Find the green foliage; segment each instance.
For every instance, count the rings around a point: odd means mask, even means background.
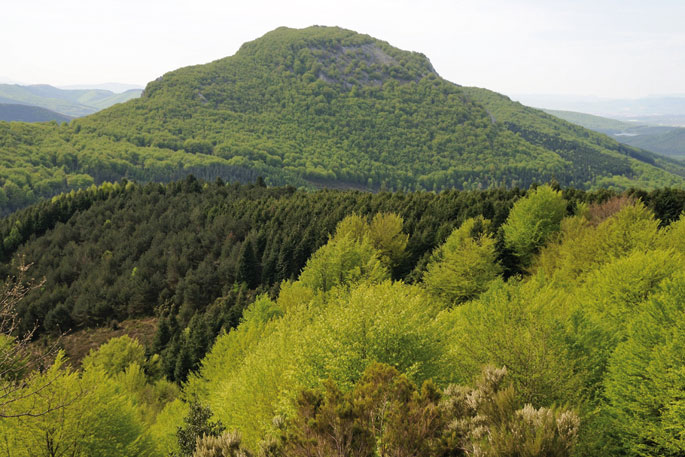
[[[582,381],[574,365],[575,361],[567,344],[564,323],[568,320],[567,311],[562,308],[562,295],[555,291],[538,287],[532,283],[504,282],[496,281],[480,298],[453,309],[444,315],[445,325],[449,329],[456,372],[463,383],[479,373],[483,365],[490,364],[507,367],[510,379],[523,402],[546,406],[571,401],[577,404],[582,400]]]
[[[369,226],[369,232],[368,236],[374,248],[378,250],[382,260],[385,265],[392,269],[397,267],[402,262],[404,255],[408,240],[408,235],[402,232],[403,228],[403,219],[399,215],[392,213],[377,213],[373,218]]]
[[[548,245],[541,254],[536,265],[538,271],[556,282],[573,283],[584,280],[586,274],[607,262],[624,256],[636,250],[652,250],[659,239],[659,221],[655,219],[654,214],[642,204],[638,202],[619,207],[615,213],[604,219],[590,221],[583,216],[565,220],[559,242]]]
[[[538,188],[514,204],[506,223],[502,227],[505,243],[521,260],[523,264],[529,264],[533,256],[560,228],[561,220],[565,216],[567,203],[563,198],[561,192],[556,191],[547,185]]]
[[[25,416],[4,420],[0,424],[0,448],[4,454],[23,456],[48,455],[99,456],[158,456],[154,445],[146,434],[144,425],[134,405],[125,393],[102,370],[90,370],[81,375],[63,366],[63,358],[59,357],[45,373],[33,373],[27,386],[28,391],[40,388],[40,394],[18,398],[11,407],[18,412],[28,408],[39,413],[34,416]]]
[[[178,457],[191,457],[197,455],[196,450],[209,447],[213,442],[207,437],[219,437],[225,429],[220,421],[214,422],[210,422],[212,415],[211,409],[195,401],[190,403],[188,414],[184,419],[185,426],[177,428],[178,446],[180,451]],[[199,443],[202,443],[202,447],[198,449]],[[213,454],[199,454],[202,455],[215,455]]]
[[[154,423],[150,424],[148,429],[150,437],[154,441],[160,455],[167,456],[172,455],[176,455],[180,452],[177,435],[178,425],[183,423],[183,419],[189,414],[189,405],[178,398],[166,404],[162,410],[156,415]]]
[[[672,456],[681,455],[685,446],[685,440],[682,432],[685,419],[685,406],[682,395],[685,384],[683,369],[685,361],[685,276],[681,268],[679,273],[661,283],[655,294],[644,303],[631,321],[626,340],[618,345],[611,359],[606,380],[606,391],[609,413],[616,443],[627,455],[636,456],[655,455]]]
[[[133,339],[126,335],[117,338],[113,338],[96,349],[92,349],[87,356],[83,359],[82,364],[85,369],[100,369],[110,376],[124,372],[127,367],[132,364],[137,364],[140,368],[146,365],[145,349],[138,341]]]
[[[207,402],[225,425],[242,431],[247,444],[252,446],[272,428],[271,418],[277,414],[289,414],[298,391],[304,387],[316,386],[323,379],[330,377],[344,386],[352,386],[368,365],[376,361],[392,365],[419,383],[428,378],[445,379],[451,375],[445,362],[446,348],[441,338],[445,331],[435,318],[439,309],[420,288],[387,281],[380,284],[364,282],[350,288],[338,288],[324,297],[302,293],[306,286],[299,282],[284,287],[277,301],[287,312],[281,317],[264,318],[273,315],[268,309],[274,309],[265,299],[246,315],[244,322],[235,330],[219,337],[197,377],[191,377],[187,390],[199,394],[201,400]],[[296,297],[310,297],[310,301],[298,302],[292,299]]]
[[[677,185],[668,183],[669,179],[663,180],[665,170],[682,177],[685,171],[682,163],[662,156],[617,142],[609,137],[561,120],[542,111],[513,102],[507,97],[488,90],[473,88],[462,88],[471,99],[485,107],[495,123],[502,125],[530,143],[552,151],[567,164],[562,177],[558,174],[557,179],[565,185],[582,186],[581,182],[588,181],[597,187],[614,188],[650,186],[646,183],[654,179],[661,182],[662,186]]]
[[[452,232],[443,245],[434,252],[423,278],[424,283],[428,291],[440,297],[447,303],[451,305],[460,303],[475,298],[481,293],[486,290],[488,286],[502,272],[496,257],[495,239],[487,233],[491,222],[480,217],[468,219],[460,227]]]
[[[568,189],[561,194],[541,187],[531,192],[507,191],[388,194],[325,191],[314,193],[250,186],[207,184],[192,178],[168,186],[116,184],[64,196],[0,221],[6,255],[25,254],[35,273],[47,275],[45,288],[32,290],[16,305],[25,321],[93,323],[93,317],[156,312],[160,328],[148,353],[130,337],[115,338],[87,356],[80,373],[64,367],[62,358],[45,371],[18,370],[15,378],[3,379],[3,387],[17,387],[8,412],[39,411],[36,417],[14,417],[0,422],[0,453],[35,455],[65,452],[75,455],[203,455],[260,453],[264,455],[461,455],[506,456],[677,455],[681,454],[683,336],[681,330],[685,256],[682,243],[682,192],[674,190],[589,193]],[[500,230],[515,200],[517,210],[546,193],[554,203],[530,225],[546,237],[526,269],[506,246],[506,229]],[[567,211],[576,215],[560,219],[557,232],[546,228]],[[35,400],[20,393],[32,388],[42,393]],[[240,433],[244,441],[224,432],[221,424]],[[182,390],[160,376],[185,382]],[[474,388],[465,385],[482,373]],[[20,268],[9,261],[4,269]]]
[[[330,242],[315,252],[305,266],[299,279],[304,286],[316,291],[327,292],[336,286],[351,285],[361,280],[375,282],[380,282],[390,276],[380,259],[380,255],[365,238],[357,242],[351,235],[335,236]]]
[[[547,456],[562,457],[572,455],[580,419],[572,412],[559,409],[535,408],[529,404],[520,409],[515,400],[514,390],[502,381],[507,369],[486,368],[475,389],[451,384],[442,394],[430,381],[419,388],[396,370],[386,365],[374,364],[368,368],[353,390],[344,392],[329,380],[322,389],[302,391],[298,397],[296,413],[286,424],[282,433],[282,455],[295,457],[316,455],[339,456],[368,456],[481,455],[490,457],[513,456]]]
[[[125,177],[142,181],[166,182],[193,174],[208,179],[250,182],[262,175],[268,184],[314,188],[324,186],[372,190],[407,190],[478,189],[499,186],[524,186],[555,179],[563,185],[582,188],[611,187],[617,188],[683,186],[683,167],[565,122],[482,89],[460,87],[439,77],[425,56],[397,49],[382,41],[339,28],[311,27],[301,30],[279,28],[244,46],[233,56],[204,65],[181,68],[149,83],[141,97],[63,125],[42,125],[0,122],[0,149],[2,153],[0,213],[8,213],[55,194]]]

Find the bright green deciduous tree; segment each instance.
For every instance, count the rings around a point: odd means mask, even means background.
[[[529,264],[534,254],[549,240],[552,235],[560,230],[560,224],[566,212],[566,202],[559,191],[555,191],[548,185],[544,185],[530,192],[523,198],[515,203],[506,222],[502,227],[506,244],[521,260],[524,265]]]
[[[360,280],[378,282],[390,277],[388,271],[381,261],[379,253],[366,238],[358,242],[352,235],[346,235],[335,237],[313,254],[300,275],[299,280],[302,284],[316,291],[327,292],[334,287],[352,284]]]
[[[445,360],[448,356],[445,338],[446,330],[436,318],[440,308],[421,287],[385,281],[377,285],[364,281],[349,289],[339,288],[328,294],[325,301],[313,301],[314,307],[305,303],[292,307],[280,318],[270,320],[261,328],[251,315],[235,330],[219,337],[200,372],[204,380],[192,379],[189,388],[209,404],[216,415],[228,428],[241,430],[247,444],[252,446],[271,429],[273,415],[290,413],[298,391],[306,387],[315,387],[328,376],[345,388],[353,386],[368,365],[374,362],[383,362],[395,367],[417,382],[430,378],[447,381],[453,374],[452,365]],[[241,335],[249,341],[249,350],[245,350]]]
[[[464,383],[480,372],[482,366],[488,364],[507,367],[508,375],[521,400],[537,405],[548,406],[552,404],[578,400],[581,395],[582,378],[575,369],[575,362],[567,346],[564,325],[568,318],[565,310],[559,306],[558,291],[542,289],[531,283],[505,282],[497,281],[478,299],[455,308],[444,315],[445,326],[449,328],[456,372]]]
[[[146,365],[145,349],[138,341],[133,339],[127,335],[110,339],[109,341],[96,349],[92,349],[89,353],[83,360],[82,364],[85,369],[98,368],[104,370],[110,376],[123,372],[130,364],[135,363],[142,367]]]
[[[606,395],[609,405],[610,416],[614,418],[612,427],[617,433],[619,444],[629,456],[661,455],[674,457],[682,455],[685,448],[685,436],[682,431],[685,420],[685,400],[682,395],[685,389],[685,274],[681,273],[663,282],[658,293],[643,305],[642,310],[633,320],[627,340],[618,346],[610,362],[606,383]]]
[[[403,228],[403,219],[395,213],[377,213],[373,218],[369,226],[369,237],[374,247],[380,252],[381,258],[386,266],[391,269],[395,267],[402,261],[408,240],[408,235],[402,232]]]
[[[22,410],[29,406],[45,412],[35,417],[25,416],[0,422],[0,448],[3,454],[17,456],[84,456],[123,457],[132,455],[143,456],[160,456],[150,438],[146,433],[144,424],[133,402],[125,392],[100,369],[93,369],[81,374],[64,366],[64,360],[60,354],[51,368],[43,373],[33,373],[27,388],[41,389],[40,393],[17,401],[13,407]]]
[[[490,222],[481,217],[468,219],[459,228],[454,230],[442,246],[435,251],[424,275],[423,280],[428,291],[440,297],[447,303],[451,305],[460,303],[475,298],[487,288],[488,284],[496,278],[501,270],[496,258],[495,241],[487,232]]]

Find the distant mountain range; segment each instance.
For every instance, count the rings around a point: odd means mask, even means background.
[[[645,123],[685,127],[685,95],[654,96],[634,99],[615,99],[587,96],[531,94],[518,94],[511,97],[526,105],[544,109],[580,112],[611,118],[635,121]]]
[[[5,121],[9,122],[13,121],[28,122],[44,122],[55,121],[59,123],[69,121],[74,118],[43,108],[29,105],[13,104],[6,104],[0,103],[0,121]]]
[[[25,86],[13,84],[0,84],[0,103],[9,104],[18,104],[34,106],[44,108],[69,117],[79,117],[94,113],[107,107],[139,97],[142,91],[138,89],[130,89],[122,93],[116,93],[110,90],[94,89],[66,90],[47,85],[29,85]]]
[[[56,86],[60,89],[69,90],[105,90],[110,91],[117,94],[132,90],[142,90],[144,86],[133,84],[128,84],[112,82],[107,83],[97,84],[82,84],[72,85]]]
[[[622,143],[676,158],[685,159],[685,128],[644,123],[640,121],[626,122],[583,113],[569,111],[551,110],[545,110],[545,112],[565,120],[610,136]],[[645,117],[640,119],[644,121]]]

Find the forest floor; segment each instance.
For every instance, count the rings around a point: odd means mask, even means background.
[[[125,320],[119,323],[115,327],[109,326],[105,327],[91,328],[70,332],[60,337],[56,344],[58,349],[63,349],[70,363],[74,367],[79,367],[83,358],[87,355],[90,350],[98,347],[112,338],[118,337],[126,335],[138,340],[141,344],[146,345],[150,344],[156,332],[157,324],[157,318],[151,317],[146,318]],[[56,343],[54,338],[42,338],[36,341],[36,345],[43,347],[50,346]]]

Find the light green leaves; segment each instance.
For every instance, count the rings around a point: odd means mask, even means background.
[[[427,290],[433,294],[440,297],[449,305],[458,304],[474,298],[487,289],[488,285],[500,274],[501,268],[497,262],[494,238],[487,233],[490,222],[481,217],[470,219],[464,222],[460,228],[454,230],[443,245],[435,251],[424,275],[423,280]]]
[[[550,186],[546,185],[538,188],[514,204],[506,223],[502,227],[506,244],[521,260],[524,265],[529,264],[533,256],[549,239],[555,233],[559,231],[561,222],[566,212],[566,202],[558,191],[553,190]]]

